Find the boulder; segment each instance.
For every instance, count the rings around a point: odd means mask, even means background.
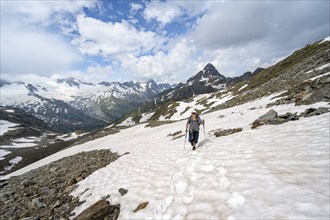
[[[277,118],[273,118],[275,119],[270,119],[266,121],[267,123],[268,124],[273,125],[277,125],[282,124],[288,121],[287,119]]]
[[[79,176],[75,178],[77,182],[81,182],[80,181],[84,180],[84,178],[80,176]]]
[[[280,118],[284,119],[288,121],[299,120],[299,115],[298,117],[297,112],[293,113],[288,113],[290,112],[286,113],[285,115],[279,115],[278,118]]]
[[[120,204],[116,204],[118,205],[112,205],[110,209],[110,214],[111,212],[110,216],[110,220],[114,220],[118,219],[118,217],[120,213]]]
[[[134,211],[134,213],[139,211],[140,210],[145,208],[148,204],[148,202],[144,202],[140,204],[139,204],[136,209],[134,209],[133,213]]]
[[[45,204],[41,202],[41,199],[39,198],[33,198],[31,202],[31,206],[34,207],[39,208],[37,209],[45,207]]]
[[[125,195],[128,191],[127,189],[121,188],[118,190],[121,195]]]
[[[274,110],[272,109],[265,114],[261,116],[256,120],[252,123],[252,129],[256,128],[263,125],[275,125],[282,124],[288,121],[288,118],[292,115],[291,113],[287,113],[287,114],[281,117],[279,117],[277,112]]]
[[[87,220],[85,219],[92,220],[97,220],[102,219],[113,220],[117,219],[120,211],[120,206],[119,204],[115,205],[110,205],[110,203],[106,200],[100,200],[85,210],[80,214],[73,219],[76,220]]]
[[[76,177],[75,179],[74,177],[72,178],[67,182],[66,186],[70,186],[77,183]]]
[[[319,107],[318,109],[314,108],[312,108],[306,109],[304,113],[302,113],[302,116],[305,117],[309,117],[317,115],[319,115],[329,112],[329,108],[324,107]]]
[[[20,185],[24,187],[29,187],[35,184],[35,182],[30,180],[26,180],[22,181]]]
[[[226,129],[222,130],[220,129],[215,131],[214,134],[217,137],[225,136],[240,132],[244,129],[240,128],[234,128],[232,129]]]
[[[176,136],[182,133],[181,129],[180,131],[177,131],[172,134],[173,133],[170,133],[166,136],[168,137],[172,136]]]
[[[265,114],[259,117],[258,120],[265,121],[272,119],[273,119],[277,118],[278,114],[275,110],[272,109],[270,110]]]
[[[78,185],[73,185],[66,187],[63,192],[65,193],[69,193],[74,190],[77,186]]]

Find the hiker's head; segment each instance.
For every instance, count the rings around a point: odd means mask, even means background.
[[[198,114],[197,116],[197,112],[193,111],[191,114],[193,118],[197,118]]]

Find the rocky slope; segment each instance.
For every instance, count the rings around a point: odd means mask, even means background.
[[[284,99],[288,96],[295,97],[294,93],[301,93],[301,98],[291,98],[289,102],[295,102],[299,105],[299,101],[307,99],[312,103],[323,101],[330,101],[329,96],[329,77],[328,73],[330,70],[330,41],[318,41],[294,52],[294,53],[278,63],[262,71],[246,82],[247,86],[240,90],[239,90],[243,85],[243,83],[238,84],[228,91],[232,92],[237,95],[234,98],[217,107],[212,110],[226,108],[253,100],[275,92],[288,91],[282,94]],[[321,81],[317,76],[324,77]],[[312,100],[316,95],[317,97]]]
[[[45,166],[31,171],[23,175],[11,178],[0,182],[0,220],[23,219],[27,220],[44,219],[69,219],[71,213],[75,207],[82,203],[78,201],[78,198],[74,198],[68,194],[76,187],[76,183],[82,180],[95,171],[105,166],[119,158],[119,155],[112,153],[107,150],[99,150],[97,151],[83,152],[73,156],[67,157],[55,162],[49,164]]]

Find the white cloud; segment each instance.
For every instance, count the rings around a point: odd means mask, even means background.
[[[81,12],[84,7],[92,8],[98,2],[94,1],[63,1],[5,1],[1,1],[1,13],[4,13],[3,16],[19,16],[19,18],[24,19],[25,23],[29,22],[30,23],[41,23],[44,25],[48,25],[53,22],[52,20],[57,13],[61,14],[62,13],[69,13],[73,14]]]
[[[238,75],[248,70],[253,71],[257,66],[265,67],[271,65],[280,58],[298,48],[329,35],[329,1],[285,2],[204,1],[150,1],[141,3],[128,3],[129,7],[128,11],[119,11],[123,14],[128,13],[128,21],[123,20],[119,22],[106,22],[94,17],[87,17],[83,11],[83,7],[94,7],[100,9],[103,13],[102,17],[110,11],[106,5],[95,1],[22,1],[18,3],[13,1],[1,1],[1,71],[14,74],[21,73],[30,73],[46,74],[53,77],[62,75],[71,76],[88,81],[115,80],[119,77],[141,79],[153,78],[164,81],[169,80],[187,79],[210,62],[214,64],[222,74],[229,76]],[[82,58],[81,54],[86,54],[84,61],[88,62],[89,56],[93,58],[92,64],[86,71],[78,70],[72,71],[72,66]],[[188,33],[181,33],[177,30],[166,29],[166,25],[178,21],[188,29]],[[158,34],[148,30],[156,28],[139,23],[142,17],[138,16],[142,16],[148,21],[156,21]],[[112,64],[108,66],[100,66],[95,59],[111,60]],[[49,31],[54,25],[62,31]],[[173,36],[172,40],[165,36]],[[59,75],[51,74],[55,72]],[[110,13],[109,17],[114,15]]]
[[[226,75],[239,75],[247,71],[252,71],[258,67],[267,67],[274,64],[280,58],[308,44],[321,39],[328,34],[329,28],[329,2],[274,2],[242,2],[231,1],[220,4],[214,4],[200,20],[196,25],[194,30],[187,37],[194,41],[197,48],[203,54],[199,59],[201,63],[211,62],[217,67],[220,72]]]
[[[145,9],[144,12],[144,18],[149,21],[153,19],[154,19],[163,24],[167,24],[172,22],[173,20],[174,19],[182,14],[182,12],[179,6],[175,4],[171,4],[168,2],[152,1],[147,4]]]
[[[197,15],[201,15],[215,2],[209,1],[152,1],[147,3],[143,13],[144,17],[147,21],[154,19],[162,25],[168,24],[172,22],[176,19],[183,16],[189,17],[193,17]]]
[[[142,9],[143,9],[143,5],[141,4],[136,3],[132,3],[130,4],[131,10],[131,12],[136,12]]]
[[[73,15],[82,11],[83,7],[91,7],[96,3],[89,1],[5,1],[1,1],[1,73],[13,75],[18,74],[36,73],[42,75],[49,75],[58,71],[68,71],[77,62],[81,60],[81,56],[77,50],[59,33],[48,30],[49,24],[59,24],[60,28],[65,34],[69,34],[73,29],[69,30],[72,26],[74,21],[71,22],[69,14]]]
[[[3,27],[1,33],[1,73],[10,73],[14,74],[27,73],[50,74],[56,71],[63,71],[69,69],[71,65],[81,59],[80,55],[72,48],[70,44],[57,35],[37,30],[33,30],[28,27],[22,27],[19,29],[12,29],[8,27]]]
[[[80,37],[73,42],[79,47],[79,48],[82,53],[94,56],[100,55],[104,57],[117,54],[126,53],[133,53],[138,54],[145,53],[153,49],[164,41],[155,33],[148,31],[139,31],[133,26],[124,20],[120,23],[114,23],[108,22],[108,23],[92,18],[81,15],[77,17],[77,24]]]
[[[134,74],[136,77],[146,79],[153,78],[157,80],[177,80],[181,78],[185,75],[191,73],[196,70],[194,54],[197,52],[193,45],[189,45],[184,38],[183,39],[172,43],[168,49],[168,53],[165,53],[162,51],[157,52],[155,55],[148,55],[137,57],[131,54],[124,54],[118,57],[121,63],[121,66],[124,71],[128,71]]]
[[[329,25],[329,2],[320,2],[316,1],[298,2],[293,1],[289,2],[275,1],[253,2],[248,1],[244,2],[240,1],[231,1],[221,4],[217,4],[205,14],[196,28],[192,37],[201,47],[212,50],[222,48],[226,48],[234,46],[244,46],[254,42],[268,44],[276,44],[281,47],[296,47],[309,38],[310,41],[318,40],[330,30],[321,26]],[[319,30],[320,26],[323,30]]]
[[[87,69],[87,73],[91,74],[104,75],[112,74],[113,72],[113,67],[110,65],[106,66],[94,65],[93,66],[89,66]]]

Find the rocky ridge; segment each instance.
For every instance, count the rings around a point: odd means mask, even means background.
[[[285,104],[289,103],[304,104],[310,104],[321,101],[330,101],[329,97],[330,75],[325,74],[330,71],[330,41],[322,42],[319,41],[298,50],[288,57],[275,65],[263,70],[246,82],[249,85],[240,91],[237,91],[243,84],[238,84],[230,90],[238,96],[210,110],[211,111],[228,108],[254,100],[273,93],[287,91],[280,95],[284,98],[280,101],[277,101],[277,104]],[[318,76],[322,76],[322,79],[312,80],[308,80]]]

